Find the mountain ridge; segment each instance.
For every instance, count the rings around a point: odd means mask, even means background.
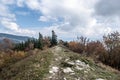
[[[110,70],[112,69],[106,69],[109,67],[104,67],[104,68],[97,64],[92,60],[87,57],[85,57],[77,53],[75,53],[64,47],[60,46],[57,46],[41,51],[38,50],[38,51],[33,50],[34,54],[35,55],[32,55],[15,63],[16,64],[12,64],[6,68],[3,69],[0,76],[1,80],[8,80],[9,77],[9,80],[120,80],[120,74],[118,72],[114,71]]]
[[[22,36],[11,34],[4,33],[0,33],[0,42],[4,41],[2,40],[6,38],[7,38],[16,43],[22,42],[28,40],[30,38],[32,38],[27,36]]]

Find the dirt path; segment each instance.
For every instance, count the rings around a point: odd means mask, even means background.
[[[49,73],[46,78],[45,80],[84,80],[79,77],[81,76],[79,76],[76,74],[75,74],[74,70],[78,70],[81,69],[79,70],[86,69],[86,70],[89,69],[89,65],[87,65],[83,62],[80,61],[76,59],[75,61],[70,60],[68,55],[70,55],[66,53],[66,51],[61,47],[57,46],[52,49],[52,53],[54,54],[53,59],[50,66],[49,65],[50,70],[49,68]],[[73,65],[74,67],[75,68],[72,67]],[[79,67],[80,66],[82,67]]]
[[[54,53],[53,59],[50,66],[49,65],[50,70],[49,68],[49,74],[48,74],[46,79],[44,80],[65,80],[62,78],[62,74],[60,73],[62,73],[60,69],[60,66],[59,66],[62,59],[61,54],[60,56],[60,52],[62,52],[62,48],[58,46],[54,47],[52,50],[53,55]]]

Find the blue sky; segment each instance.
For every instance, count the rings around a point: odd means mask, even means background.
[[[110,1],[102,0],[0,0],[0,32],[3,33],[7,33],[26,36],[37,37],[38,33],[39,32],[40,32],[45,36],[51,35],[51,31],[54,30],[58,36],[59,39],[70,40],[76,39],[77,36],[81,36],[82,35],[92,39],[98,39],[102,37],[102,35],[118,30],[116,31],[120,32],[120,9],[119,0],[108,0]]]

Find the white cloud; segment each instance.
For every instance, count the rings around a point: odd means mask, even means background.
[[[40,0],[24,0],[24,2],[29,8],[33,10],[37,10],[40,9]]]
[[[17,6],[19,7],[23,7],[24,5],[24,0],[17,0]]]
[[[97,34],[96,30],[94,29],[97,24],[96,21],[96,20],[93,16],[94,11],[94,7],[98,0],[59,0],[61,1],[53,0],[55,1],[51,0],[44,0],[38,1],[40,0],[34,0],[36,1],[29,0],[29,3],[28,1],[26,2],[29,8],[35,10],[36,10],[42,13],[44,15],[42,16],[41,16],[39,20],[42,21],[48,21],[50,20],[48,16],[52,17],[50,18],[55,18],[56,20],[60,18],[63,18],[63,22],[61,24],[57,24],[57,30],[60,32],[61,31],[65,32],[70,35],[69,37],[73,35],[74,36],[76,37],[77,35],[94,36],[95,32]],[[101,28],[103,29],[98,29],[99,32],[105,28]]]
[[[21,29],[19,25],[9,19],[5,18],[3,18],[1,22],[1,23],[6,29],[10,30],[15,33],[21,34],[25,34],[34,35],[35,33],[36,32],[26,29]]]
[[[111,31],[120,30],[120,28],[118,29],[119,25],[120,27],[120,22],[118,21],[120,21],[118,17],[116,19],[115,15],[113,19],[113,17],[107,17],[109,18],[103,17],[98,16],[100,15],[95,14],[95,9],[97,3],[98,5],[99,1],[100,0],[59,0],[61,1],[53,0],[55,1],[51,0],[41,0],[41,2],[38,2],[39,6],[35,7],[36,6],[32,6],[36,9],[34,10],[39,10],[45,17],[48,16],[50,16],[54,18],[63,18],[63,21],[60,25],[59,23],[57,28],[60,32],[61,31],[67,32],[71,37],[74,34],[80,36],[78,35],[82,35],[90,37],[95,37],[102,36],[103,34],[111,32]],[[98,21],[97,17],[103,22],[98,23],[99,19]],[[116,5],[116,3],[119,4],[116,2],[112,3],[110,3]],[[113,0],[109,1],[111,2]],[[110,18],[111,20],[111,21],[109,20]],[[108,2],[107,0],[106,2]],[[99,7],[101,7],[100,5]],[[106,22],[107,21],[109,22]]]
[[[15,31],[17,31],[19,27],[16,23],[11,21],[8,19],[3,19],[1,22],[2,25],[8,29]]]
[[[15,20],[15,15],[11,13],[10,12],[7,6],[6,6],[2,4],[0,4],[0,19],[3,17],[7,17],[13,20]]]
[[[4,31],[6,32],[9,33],[7,32],[17,34],[23,34],[21,35],[25,34],[31,36],[35,34],[35,32],[31,30],[21,28],[21,26],[16,23],[16,15],[10,11],[8,5],[12,5],[16,3],[15,2],[14,0],[8,0],[10,1],[6,0],[1,0],[0,3],[0,25],[3,25],[1,26],[8,30]],[[24,12],[19,12],[19,14],[24,15],[28,14]]]
[[[47,32],[51,32],[51,30],[55,30],[57,32],[58,36],[65,38],[65,37],[70,38],[74,38],[74,37],[82,35],[93,38],[94,37],[98,37],[104,34],[104,33],[108,33],[112,31],[116,30],[120,31],[120,21],[119,12],[120,14],[119,5],[119,1],[117,0],[114,1],[114,0],[107,1],[103,0],[16,0],[16,4],[19,7],[26,7],[26,6],[30,9],[39,13],[40,13],[40,17],[38,17],[38,20],[43,22],[50,23],[52,20],[52,26],[46,27],[40,29],[41,33],[47,34],[45,33]],[[6,22],[2,22],[2,24],[8,28],[13,30],[19,33],[26,32],[30,33],[29,32],[29,30],[27,30],[21,29],[20,25],[17,24],[15,14],[14,14],[9,11],[7,6],[5,6],[7,4],[15,4],[13,1],[15,0],[10,0],[12,1],[7,3],[4,2],[8,0],[2,0],[2,3],[6,4],[4,5],[2,5],[0,4],[0,21],[4,16],[4,18],[8,17],[7,18],[11,20],[11,21]],[[13,28],[9,28],[8,25],[9,24],[10,26],[14,26]],[[60,23],[59,20],[59,19],[62,19]],[[2,12],[4,12],[4,14],[1,13]],[[107,14],[107,18],[106,16]]]
[[[50,22],[54,21],[56,22],[57,20],[58,22],[58,19],[51,16],[39,16],[41,17],[37,20],[44,22],[45,22],[52,21]]]
[[[108,0],[110,1],[104,0],[99,0],[99,2],[97,3],[95,7],[96,11],[96,12],[98,15],[107,16],[120,16],[120,3],[119,5],[120,1],[120,0]]]
[[[2,4],[9,5],[16,3],[15,2],[15,0],[2,0],[0,1]]]
[[[45,16],[40,16],[39,21],[41,21],[45,22],[49,21],[49,18]]]

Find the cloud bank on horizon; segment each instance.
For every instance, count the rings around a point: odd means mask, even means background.
[[[120,9],[119,0],[108,0],[110,1],[104,0],[0,0],[0,32],[10,33],[15,34],[32,36],[36,36],[38,32],[40,32],[45,35],[49,35],[51,32],[51,30],[55,30],[55,31],[59,37],[60,38],[67,40],[74,39],[78,36],[82,36],[81,35],[91,38],[97,38],[102,37],[103,34],[106,34],[113,31],[117,31],[120,32]]]

